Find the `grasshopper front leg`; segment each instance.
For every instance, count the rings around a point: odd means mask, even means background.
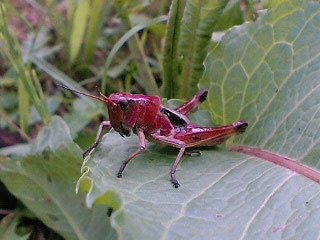
[[[145,136],[143,132],[143,130],[139,129],[137,130],[137,134],[139,137],[139,141],[140,145],[137,151],[136,151],[127,158],[122,164],[118,172],[117,177],[120,178],[122,177],[122,174],[126,166],[129,162],[131,160],[140,153],[144,150],[145,150]]]
[[[95,148],[99,143],[101,134],[104,127],[108,129],[106,130],[109,131],[112,127],[111,123],[109,122],[111,121],[104,121],[100,124],[99,129],[97,133],[95,141],[90,147],[85,150],[83,154],[83,158],[85,159],[85,158],[91,150]]]
[[[172,182],[174,187],[177,188],[181,185],[179,183],[177,180],[175,175],[176,169],[180,162],[185,151],[186,146],[184,142],[171,137],[162,136],[157,134],[151,134],[152,138],[156,141],[161,142],[166,144],[180,149],[180,150],[176,159],[172,166],[170,173]]]

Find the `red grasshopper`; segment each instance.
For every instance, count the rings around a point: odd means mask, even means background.
[[[212,146],[223,142],[230,137],[239,134],[244,133],[248,125],[245,121],[236,122],[230,125],[215,127],[202,127],[194,125],[190,121],[185,115],[199,106],[199,104],[205,100],[207,96],[207,90],[200,90],[195,96],[185,103],[174,110],[162,105],[158,96],[148,96],[140,94],[132,94],[124,92],[111,94],[109,98],[105,96],[98,90],[102,98],[74,90],[60,85],[62,87],[70,91],[103,101],[107,104],[110,121],[103,121],[100,125],[95,141],[83,154],[83,159],[93,149],[98,145],[102,131],[104,127],[109,131],[113,127],[122,137],[130,135],[131,131],[138,135],[140,144],[139,148],[123,162],[118,172],[117,177],[122,177],[122,173],[129,161],[142,152],[145,148],[145,139],[157,143],[161,143],[181,149],[170,171],[172,184],[176,188],[180,187],[175,175],[176,169],[181,160],[186,148],[201,146]]]

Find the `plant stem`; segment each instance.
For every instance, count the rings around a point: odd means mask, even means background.
[[[25,139],[29,142],[32,142],[32,138],[31,138],[21,129],[7,116],[4,112],[0,111],[0,116],[13,128]]]

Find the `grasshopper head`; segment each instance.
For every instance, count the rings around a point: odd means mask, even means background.
[[[108,107],[109,118],[112,126],[121,136],[129,136],[132,130],[136,131],[136,127],[137,128],[147,129],[154,125],[154,121],[160,109],[160,98],[156,96],[149,96],[138,94],[132,94],[123,92],[111,94],[109,98],[105,96],[97,89],[102,98],[67,87],[62,85],[57,85],[68,90],[72,92],[90,97],[106,103]]]
[[[125,93],[121,94],[122,93],[115,93],[117,94],[113,94],[109,97],[112,97],[112,101],[116,105],[112,105],[108,104],[108,108],[109,118],[113,128],[122,136],[130,136],[132,130],[135,124],[135,120],[136,118],[134,112],[136,109],[136,105],[133,101],[128,99],[125,95]]]
[[[115,105],[108,104],[108,108],[109,118],[113,128],[122,136],[129,136],[132,130],[134,131],[138,128],[146,129],[152,124],[159,110],[160,106],[160,98],[155,96],[149,96],[138,94],[132,94],[123,92],[111,94],[109,98]]]

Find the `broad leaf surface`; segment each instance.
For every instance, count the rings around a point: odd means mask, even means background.
[[[116,238],[116,233],[111,230],[106,206],[97,206],[92,209],[88,209],[84,201],[84,196],[74,194],[76,182],[80,175],[81,161],[81,150],[72,140],[69,128],[60,117],[52,117],[51,124],[42,130],[35,142],[31,146],[29,152],[23,156],[13,156],[9,158],[0,155],[0,179],[5,183],[6,187],[43,221],[43,222],[56,231],[66,239],[112,239]]]
[[[175,189],[171,186],[169,172],[178,151],[152,144],[147,144],[147,150],[130,162],[124,172],[122,180],[115,177],[123,160],[139,147],[137,136],[122,139],[115,131],[104,136],[100,145],[92,153],[83,166],[84,173],[80,181],[80,187],[90,189],[87,195],[87,204],[103,203],[110,204],[115,191],[121,196],[120,209],[112,214],[112,224],[117,230],[121,239],[319,239],[320,229],[320,185],[294,172],[261,159],[225,150],[221,148],[203,150],[201,156],[185,157],[176,174],[181,184],[180,189]],[[246,23],[230,30],[206,60],[206,73],[201,83],[202,87],[209,88],[209,106],[217,125],[234,122],[241,119],[250,122],[247,134],[229,139],[235,142],[253,146],[263,147],[267,150],[296,159],[300,159],[311,166],[317,166],[320,158],[319,144],[320,60],[320,3],[305,1],[285,1],[276,8],[261,16],[256,23]]]
[[[320,219],[320,186],[314,182],[271,163],[237,153],[221,150],[209,150],[203,151],[201,156],[184,157],[183,163],[176,173],[181,185],[179,189],[174,189],[170,182],[169,170],[178,152],[168,148],[163,148],[151,144],[147,145],[147,150],[129,164],[125,170],[122,179],[116,178],[116,174],[123,160],[138,148],[138,140],[135,136],[124,139],[114,132],[105,135],[101,144],[92,154],[90,159],[85,166],[87,170],[83,178],[83,182],[88,177],[94,180],[87,197],[87,202],[90,207],[94,202],[101,203],[108,203],[110,192],[104,194],[108,190],[120,193],[121,199],[121,209],[112,214],[112,223],[118,230],[121,239],[190,239],[192,235],[197,239],[258,239],[276,239],[293,237],[302,240],[306,233],[314,239],[319,235]]]
[[[219,124],[225,124],[243,119],[248,121],[250,127],[244,136],[234,139],[235,142],[258,147],[295,159],[300,160],[318,168],[320,163],[320,153],[319,149],[320,131],[319,125],[320,111],[320,4],[315,2],[309,2],[304,6],[304,1],[286,1],[253,24],[248,24],[235,28],[226,35],[220,45],[209,56],[205,64],[207,71],[202,82],[202,87],[209,89],[209,105],[214,117],[215,122]]]

